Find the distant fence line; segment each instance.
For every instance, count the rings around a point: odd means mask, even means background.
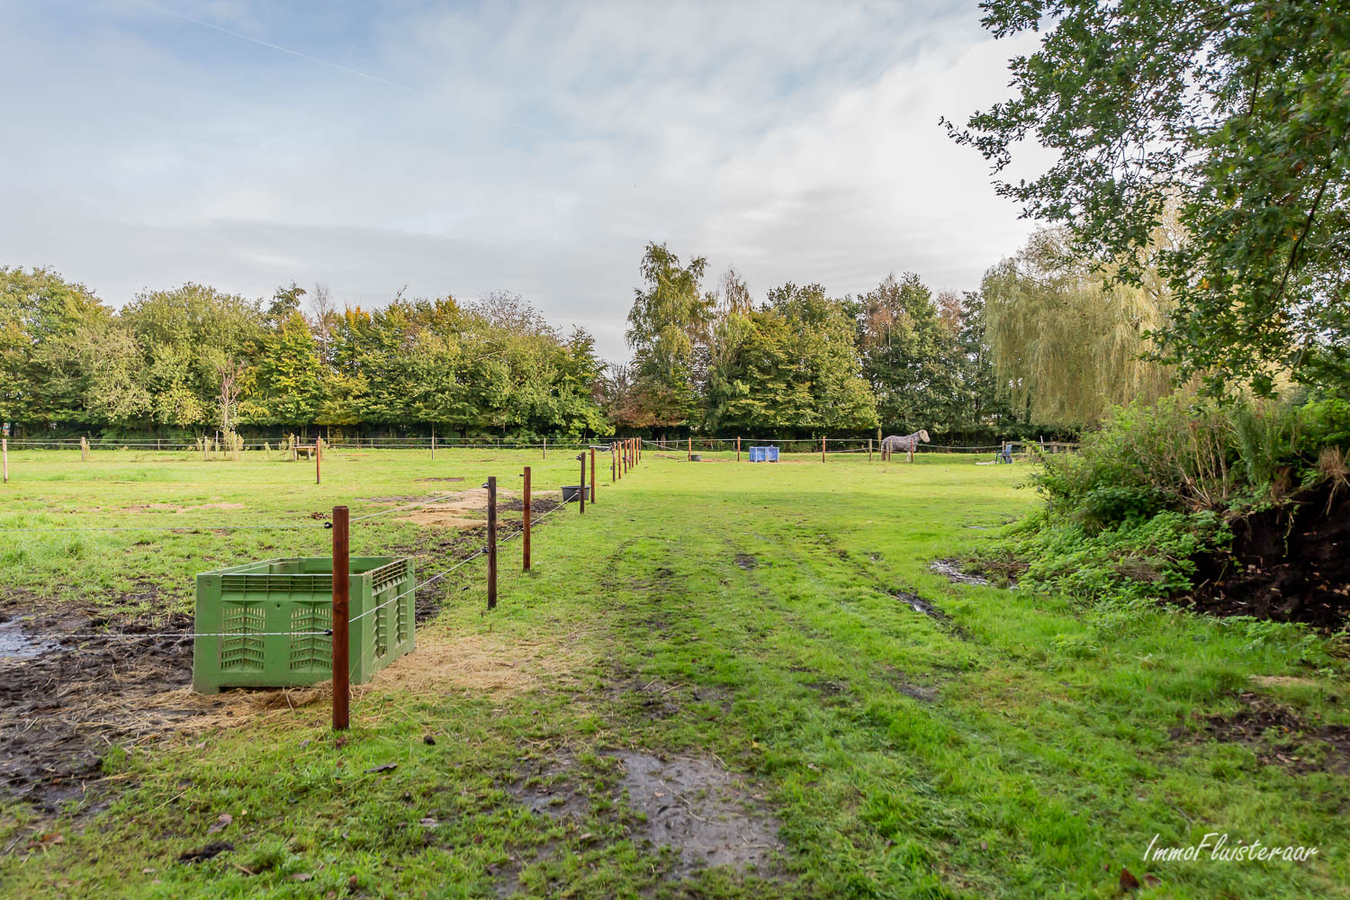
[[[532,441],[500,439],[420,437],[343,437],[323,438],[328,448],[385,449],[578,450],[621,439],[613,438],[596,441],[544,440]],[[818,453],[824,448],[828,453],[880,451],[880,441],[865,438],[785,438],[685,437],[678,439],[641,439],[644,445],[658,450],[714,452],[768,445],[777,446],[783,453]],[[79,449],[161,451],[201,451],[202,440],[131,438],[56,438],[48,439],[18,438],[8,440],[9,447],[17,449],[70,450]],[[999,452],[1005,444],[953,445],[929,443],[919,445],[919,452],[966,453]],[[1054,453],[1077,449],[1078,442],[1011,440],[1015,453],[1032,446],[1043,452]],[[272,438],[246,439],[238,446],[242,450],[287,450],[292,446],[287,435]],[[227,450],[229,445],[212,437],[206,437],[214,445]],[[300,445],[312,443],[314,439],[295,437]]]
[[[357,438],[323,437],[324,445],[330,448],[391,449],[556,449],[585,449],[595,443],[587,441],[528,441],[411,437]],[[61,450],[79,450],[83,448],[107,450],[126,449],[146,451],[201,451],[201,439],[115,439],[111,438],[69,439],[40,439],[24,438],[8,440],[9,445],[15,448]],[[243,450],[284,450],[290,447],[287,436],[274,438],[245,439],[239,446]],[[205,439],[228,450],[227,441],[210,436]],[[300,445],[312,444],[315,439],[296,437]]]
[[[873,438],[707,438],[686,438],[670,440],[643,439],[643,444],[658,450],[674,452],[725,452],[740,449],[748,451],[751,446],[777,446],[783,453],[801,453],[880,452],[880,442]],[[946,445],[927,443],[918,445],[917,452],[978,453],[982,452],[993,453],[1003,450],[1005,444],[971,445]],[[1015,440],[1004,442],[1013,445],[1013,452],[1020,453],[1032,445],[1042,452],[1053,453],[1064,452],[1079,448],[1078,442]]]

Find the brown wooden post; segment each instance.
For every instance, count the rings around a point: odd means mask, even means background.
[[[872,440],[869,436],[868,443],[868,459],[869,463],[872,462],[872,455],[873,445]]]
[[[542,459],[546,461],[547,447],[547,437],[544,435],[542,445]]]
[[[615,452],[614,445],[610,444],[611,454],[611,484],[614,484],[617,480],[617,458]]]
[[[737,452],[737,462],[741,462],[741,438],[738,436],[736,440]]]
[[[687,450],[687,460],[692,462],[692,439],[691,435],[688,439]]]
[[[316,478],[316,484],[321,484],[321,468],[322,446],[323,442],[321,437],[316,437],[315,446]]]
[[[590,498],[593,505],[596,500],[596,474],[595,459],[596,455],[594,447],[590,448],[590,477],[591,481],[590,488]]]
[[[489,609],[494,609],[497,604],[497,481],[495,476],[490,476],[487,481],[488,549],[488,578],[487,587],[488,595],[487,604]]]
[[[7,484],[9,477],[8,461],[7,444],[7,439],[0,439],[0,453],[3,457],[3,481]]]
[[[349,512],[347,506],[336,506],[332,514],[333,535],[332,542],[332,640],[331,664],[332,686],[332,726],[334,730],[347,730],[349,723],[350,668],[349,653],[349,576],[350,572],[349,553]]]
[[[580,462],[580,513],[584,514],[585,510],[587,485],[586,484],[586,464],[585,453],[583,452],[576,457]]]
[[[433,425],[431,436],[431,443],[430,458],[434,461],[436,445],[436,437]]]
[[[527,466],[523,470],[523,529],[522,533],[523,543],[523,571],[529,571],[531,564],[531,468]]]

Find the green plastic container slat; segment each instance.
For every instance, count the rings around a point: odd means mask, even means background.
[[[297,634],[331,629],[331,557],[268,559],[197,575],[196,584],[196,632],[227,637],[199,637],[194,640],[193,683],[196,691],[213,694],[226,687],[289,687],[313,684],[330,678],[332,637],[324,634]],[[415,649],[415,567],[411,558],[381,557],[353,557],[350,561],[350,591],[349,614],[353,622],[350,631],[351,683],[365,683],[381,668]],[[402,593],[398,601],[376,609]],[[368,610],[376,611],[359,619]]]

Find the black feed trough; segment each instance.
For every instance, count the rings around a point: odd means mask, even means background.
[[[574,485],[566,486],[561,486],[562,495],[564,503],[576,502],[580,499],[582,488],[580,485]]]

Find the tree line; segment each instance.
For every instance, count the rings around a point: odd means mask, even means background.
[[[563,335],[516,294],[498,293],[477,301],[394,299],[385,309],[337,309],[324,287],[308,292],[294,284],[278,290],[269,301],[251,300],[197,284],[143,293],[115,312],[82,285],[66,281],[50,269],[0,269],[0,418],[26,434],[58,429],[199,434],[205,431],[298,429],[313,426],[352,431],[437,428],[466,435],[593,435],[609,427],[597,390],[605,368],[595,354],[592,337],[580,328]]]
[[[344,433],[431,432],[443,435],[580,438],[617,432],[669,435],[852,436],[925,428],[946,442],[984,441],[1056,427],[1032,422],[1032,405],[995,371],[982,292],[934,294],[914,273],[887,277],[870,292],[832,298],[820,284],[775,286],[758,303],[734,269],[709,288],[704,257],[683,261],[663,245],[650,244],[644,254],[628,322],[629,362],[601,362],[591,335],[579,327],[563,332],[518,295],[500,291],[478,300],[396,298],[383,309],[340,308],[325,287],[282,286],[270,299],[249,299],[197,284],[143,292],[117,311],[51,269],[0,268],[0,417],[18,433],[180,434],[265,432],[318,427]]]

